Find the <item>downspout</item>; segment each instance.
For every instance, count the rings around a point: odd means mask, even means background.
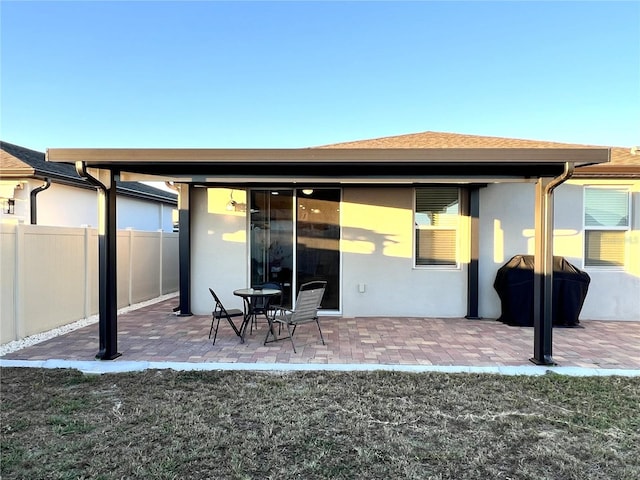
[[[553,289],[553,229],[554,225],[553,212],[553,190],[573,176],[574,170],[574,164],[566,161],[563,173],[556,178],[548,179],[540,178],[536,187],[536,223],[534,269],[534,303],[533,307],[534,333],[534,357],[530,360],[537,365],[555,365],[552,355],[553,305],[552,293]]]
[[[573,175],[575,166],[573,162],[565,162],[564,170],[562,174],[551,181],[545,188],[545,195],[551,194],[553,190],[563,183],[570,179]]]
[[[106,193],[107,189],[105,185],[97,179],[89,174],[86,169],[86,164],[82,161],[75,161],[75,169],[79,176],[85,179],[93,185],[97,187],[105,193]]]
[[[38,193],[47,189],[51,186],[51,181],[47,176],[43,179],[45,182],[42,186],[37,187],[30,192],[30,222],[33,226],[37,224],[37,202],[36,197]]]
[[[96,178],[91,176],[91,175],[87,170],[87,165],[81,161],[77,161],[76,164],[76,173],[86,180],[92,185],[99,188],[106,196],[107,190],[106,185]]]

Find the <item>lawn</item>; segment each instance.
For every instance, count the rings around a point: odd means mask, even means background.
[[[538,377],[460,374],[379,372],[310,372],[264,373],[239,371],[185,372],[155,370],[133,373],[86,375],[74,370],[2,368],[1,373],[1,479],[208,479],[350,479],[640,479],[640,378],[616,377],[570,377],[553,374]]]

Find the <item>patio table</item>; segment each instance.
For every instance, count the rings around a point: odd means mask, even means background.
[[[273,298],[281,295],[282,291],[278,289],[264,288],[266,289],[252,288],[245,288],[241,289],[233,290],[233,294],[242,298],[244,306],[244,318],[240,330],[240,336],[244,342],[247,325],[256,319],[256,313],[253,307],[255,303],[253,299],[260,298],[264,299],[264,311],[268,311],[269,303]],[[274,333],[272,320],[267,313],[266,316],[271,332]]]

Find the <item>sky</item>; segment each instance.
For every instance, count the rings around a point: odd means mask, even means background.
[[[446,132],[610,146],[640,146],[640,1],[406,1],[227,1],[0,1],[0,139],[42,152],[51,147],[262,148],[297,148],[428,131]]]

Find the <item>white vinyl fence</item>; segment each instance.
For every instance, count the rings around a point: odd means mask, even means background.
[[[96,228],[77,228],[19,224],[0,224],[0,345],[87,318],[98,313],[98,236]],[[117,234],[117,287],[118,309],[178,291],[179,286],[178,267],[178,233],[119,230]]]

